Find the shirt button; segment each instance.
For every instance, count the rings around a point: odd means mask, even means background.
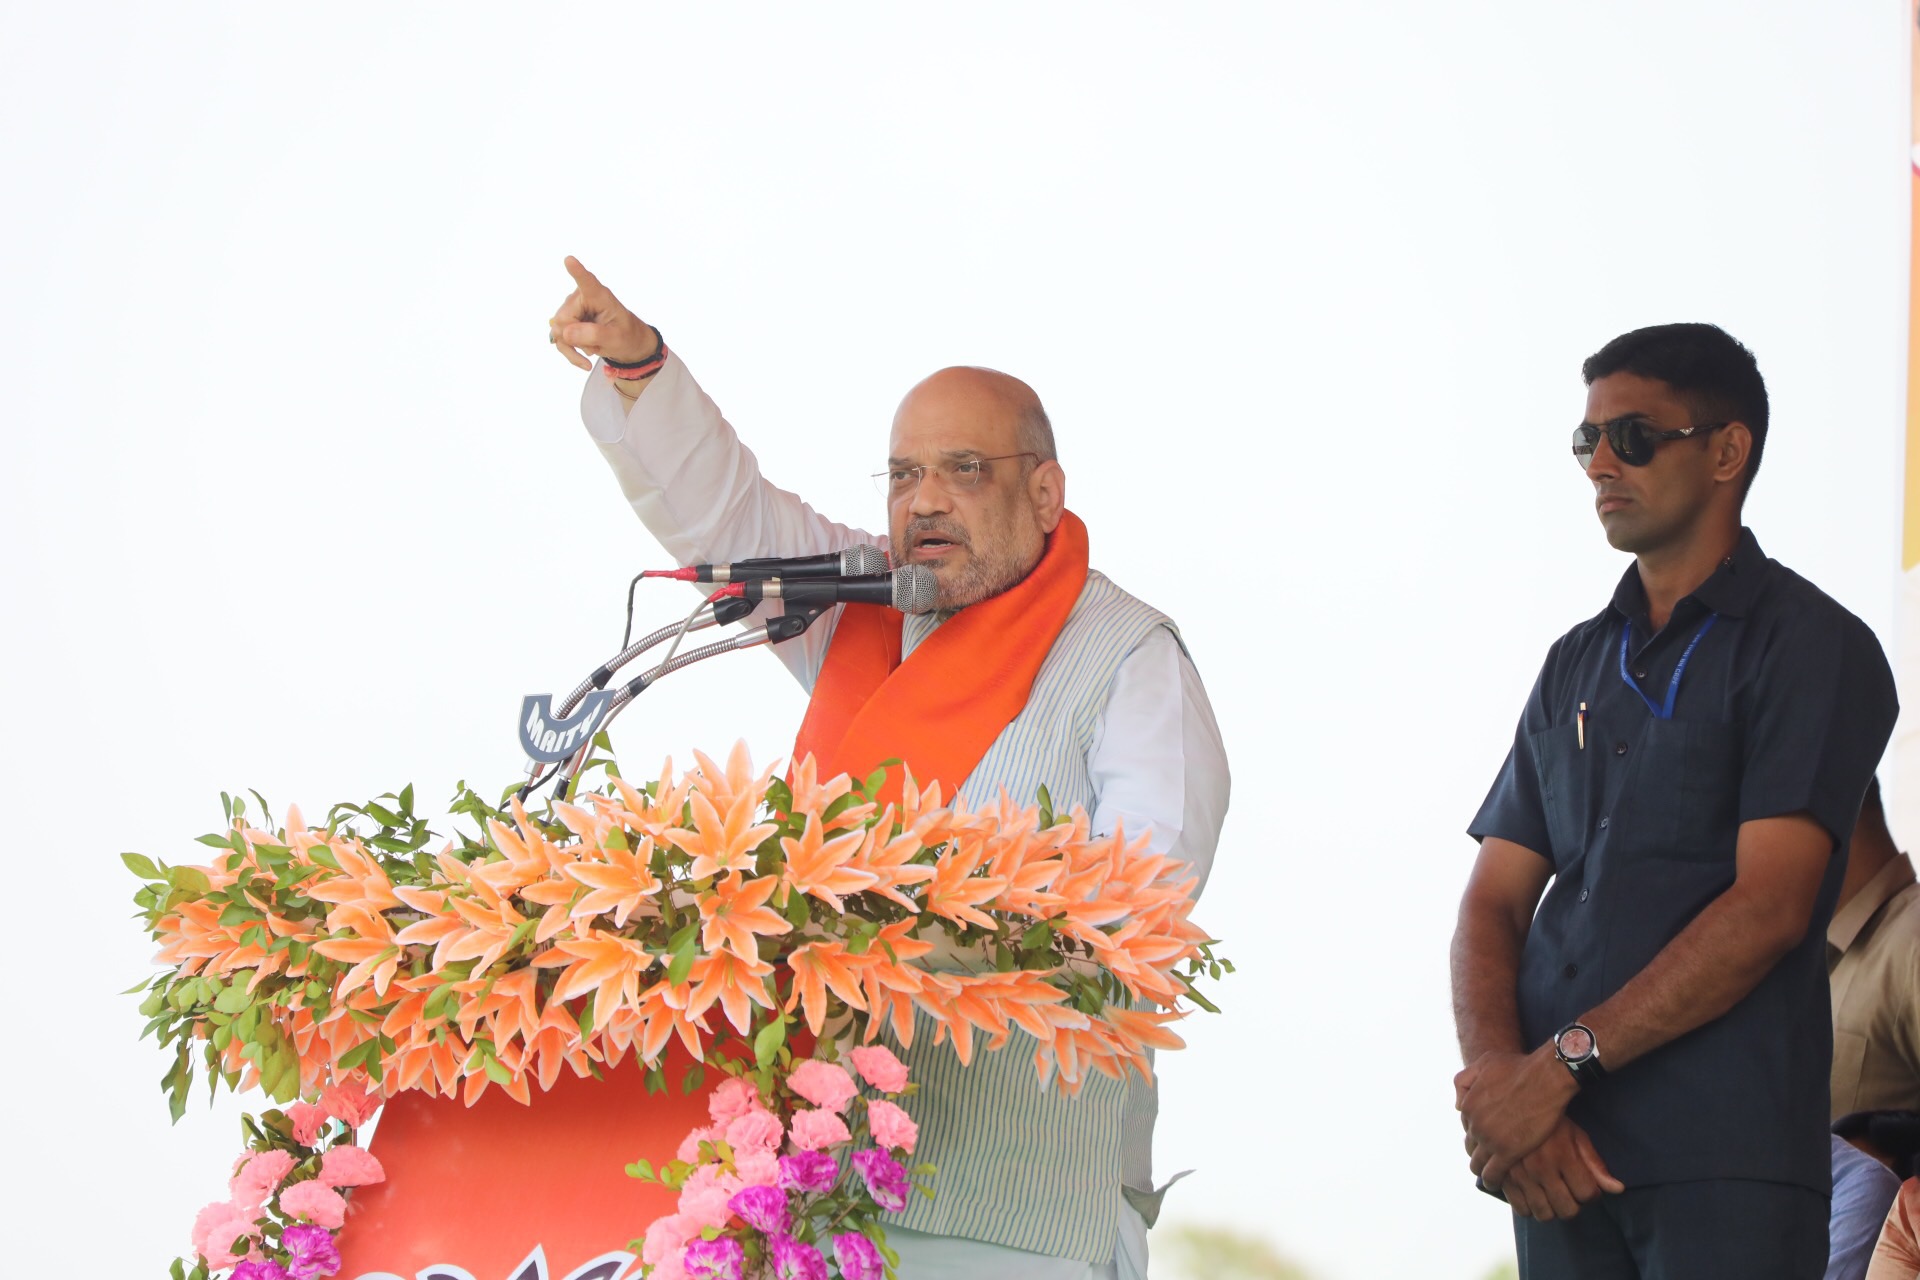
[[[1648,672],[1645,668],[1639,668],[1634,673],[1635,680],[1646,680]]]
[[[1603,830],[1607,829],[1609,825],[1609,818],[1603,816],[1598,823],[1599,828]]]
[[[1566,978],[1571,979],[1577,976],[1578,970],[1577,964],[1569,963],[1564,968],[1563,973]]]
[[[1579,902],[1584,902],[1588,900],[1590,892],[1589,888],[1582,888],[1578,896]]]
[[[1628,744],[1623,741],[1616,743],[1614,749],[1616,756],[1624,756],[1628,750]]]

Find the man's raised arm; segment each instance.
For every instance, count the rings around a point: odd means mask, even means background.
[[[886,548],[886,538],[830,521],[793,494],[766,481],[754,457],[677,357],[669,353],[656,371],[634,380],[591,376],[582,394],[582,418],[632,507],[672,560],[680,564],[725,562],[744,558],[826,554],[867,542]],[[643,366],[660,351],[657,331],[629,310],[575,258],[564,260],[576,285],[550,321],[550,339],[564,357],[581,369],[593,370],[595,358]],[[824,619],[802,637],[774,649],[804,687],[812,686],[838,616]]]
[[[717,562],[750,557],[823,554],[862,542],[885,546],[885,539],[826,519],[797,497],[764,479],[755,459],[678,358],[670,353],[658,371],[642,379],[591,378],[582,395],[583,420],[636,512],[672,558],[682,563]],[[576,259],[565,261],[576,285],[550,322],[551,337],[563,356],[582,369],[594,369],[593,358],[631,364],[649,361],[659,350],[656,330],[631,312]]]

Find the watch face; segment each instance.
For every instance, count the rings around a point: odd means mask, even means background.
[[[1593,1038],[1589,1030],[1582,1026],[1575,1025],[1562,1031],[1557,1038],[1556,1045],[1562,1057],[1569,1060],[1578,1061],[1584,1059],[1592,1054],[1594,1045]]]

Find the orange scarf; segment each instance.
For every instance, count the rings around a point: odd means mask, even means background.
[[[795,743],[793,760],[813,754],[822,780],[845,772],[862,779],[885,760],[902,760],[922,787],[937,779],[950,799],[1008,724],[1024,709],[1037,673],[1085,586],[1089,562],[1087,529],[1079,518],[1066,511],[1032,574],[1008,591],[961,610],[940,626],[902,663],[903,613],[885,606],[850,604],[843,609]],[[897,798],[900,773],[891,771],[882,797]]]

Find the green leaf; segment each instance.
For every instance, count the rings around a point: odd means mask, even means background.
[[[786,919],[797,929],[806,927],[811,917],[811,910],[807,894],[795,891],[789,894],[785,910]]]
[[[206,874],[197,868],[186,866],[178,866],[170,869],[168,873],[168,882],[175,890],[183,890],[197,897],[205,895],[211,891],[211,884]]]
[[[690,1066],[683,1079],[682,1088],[683,1095],[690,1095],[704,1084],[705,1069],[697,1063]]]
[[[197,842],[211,847],[225,849],[230,847],[228,839],[225,835],[204,834],[195,838]]]
[[[649,1161],[642,1159],[624,1166],[627,1176],[645,1181],[654,1181],[656,1176]]]
[[[786,1039],[786,1018],[780,1017],[773,1020],[756,1035],[754,1041],[754,1051],[756,1064],[764,1070],[772,1064],[775,1055]]]
[[[667,980],[673,986],[686,982],[696,955],[692,925],[687,930],[682,931],[685,939],[673,952],[671,961],[668,967]]]
[[[484,1070],[490,1081],[503,1086],[509,1084],[513,1078],[511,1072],[496,1058],[489,1056],[484,1061]]]
[[[307,856],[312,862],[336,871],[341,870],[337,857],[327,846],[315,844],[307,850]]]
[[[243,985],[237,984],[222,992],[214,1001],[214,1009],[221,1013],[232,1015],[241,1013],[253,1003],[253,996]]]
[[[164,873],[146,856],[133,852],[123,852],[120,856],[124,864],[137,876],[146,881],[161,881],[165,879]]]
[[[867,776],[862,785],[863,792],[869,799],[878,794],[885,782],[887,770],[884,765],[875,770]]]

